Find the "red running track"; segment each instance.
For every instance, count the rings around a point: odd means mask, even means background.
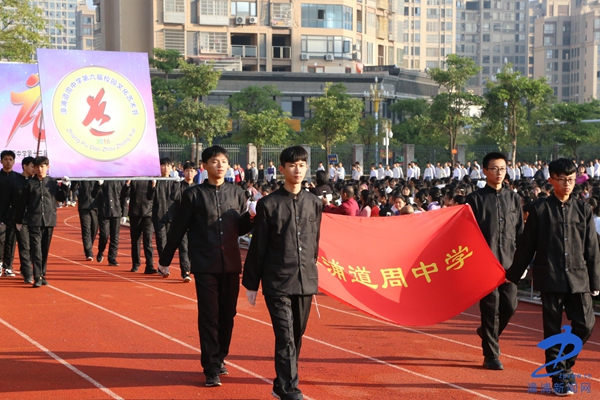
[[[205,388],[200,366],[194,285],[181,283],[176,264],[169,279],[130,272],[130,242],[127,228],[122,229],[119,257],[120,267],[84,261],[77,214],[73,208],[59,209],[59,225],[55,230],[48,267],[49,286],[34,289],[19,277],[0,277],[0,399],[93,399],[97,398],[150,399],[270,399],[273,362],[274,341],[267,310],[261,297],[256,307],[249,306],[241,289],[231,352],[227,360],[231,374],[223,377],[223,387]],[[543,361],[543,351],[535,346],[542,339],[540,306],[522,303],[501,339],[503,371],[483,370],[480,342],[475,332],[478,322],[478,310],[475,306],[455,318],[435,326],[412,328],[393,325],[370,317],[323,295],[318,295],[320,318],[313,307],[300,358],[300,386],[307,399],[528,399],[552,396],[541,392],[541,384],[550,380],[531,378],[531,374]],[[597,328],[578,359],[575,372],[592,376],[578,381],[589,384],[590,393],[581,393],[576,396],[591,399],[600,398],[600,334]],[[530,383],[537,383],[537,394],[528,393]]]

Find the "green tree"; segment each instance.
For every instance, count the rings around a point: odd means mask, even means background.
[[[149,57],[149,61],[150,65],[164,72],[166,81],[170,80],[169,79],[169,74],[174,70],[180,66],[180,63],[183,57],[179,51],[171,49],[167,50],[159,48],[153,48],[153,56]]]
[[[402,99],[397,101],[390,107],[390,111],[400,118],[400,123],[393,126],[392,129],[394,136],[392,142],[399,144],[405,143],[420,144],[444,144],[443,134],[441,134],[435,125],[431,123],[429,116],[430,102],[426,99]]]
[[[244,111],[239,111],[238,114],[241,122],[240,131],[236,135],[246,143],[251,143],[255,145],[257,149],[258,159],[259,164],[263,162],[262,157],[262,150],[264,145],[283,145],[288,143],[290,135],[293,131],[286,121],[290,118],[290,114],[276,109],[269,109],[254,113],[248,113]]]
[[[600,124],[596,123],[583,123],[582,121],[586,119],[598,119],[600,116],[600,100],[594,99],[591,101],[583,104],[575,103],[558,103],[554,105],[553,111],[558,127],[555,139],[562,142],[571,150],[574,157],[578,159],[577,148],[583,144],[589,143],[598,139],[600,135]]]
[[[228,118],[229,110],[225,107],[218,105],[213,105],[207,106],[203,102],[187,97],[178,102],[176,107],[173,107],[168,115],[167,122],[170,128],[186,138],[194,138],[197,145],[200,139],[206,141],[208,145],[211,145],[215,137],[226,135],[228,127]]]
[[[460,131],[464,126],[472,124],[473,120],[469,113],[471,108],[483,105],[483,99],[479,96],[465,90],[468,80],[478,73],[480,69],[472,59],[451,54],[446,59],[446,69],[434,68],[427,71],[428,76],[444,90],[434,97],[429,111],[429,121],[431,128],[445,133],[448,137],[453,165],[456,160],[456,154],[452,151],[457,149],[457,138]]]
[[[279,104],[275,101],[274,97],[281,96],[281,94],[274,85],[262,86],[264,87],[254,86],[249,86],[232,95],[227,101],[231,108],[233,115],[237,115],[238,111],[243,111],[247,114],[256,114],[266,110],[276,110],[281,111]]]
[[[511,150],[511,160],[516,163],[517,137],[528,134],[530,127],[528,117],[534,109],[543,105],[548,102],[553,92],[550,86],[545,82],[545,78],[531,79],[512,69],[512,64],[509,63],[486,84],[488,91],[485,96],[486,102],[483,114],[488,130],[493,130],[500,144],[509,139]]]
[[[348,136],[354,135],[358,128],[364,106],[363,102],[359,99],[353,98],[346,93],[346,87],[342,83],[334,84],[328,82],[326,85],[322,96],[312,98],[308,100],[313,117],[308,120],[303,124],[303,128],[307,136],[319,144],[325,147],[327,154],[331,154],[331,149],[334,144],[343,140]]]
[[[49,40],[47,36],[42,34],[46,26],[46,21],[42,15],[42,11],[38,6],[33,6],[29,0],[2,0],[0,3],[0,60],[6,60],[14,62],[24,62],[29,63],[33,62],[34,56],[37,48],[45,48],[49,46]],[[62,29],[62,26],[57,26],[58,29]]]

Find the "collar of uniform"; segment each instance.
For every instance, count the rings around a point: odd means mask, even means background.
[[[287,191],[282,185],[281,189],[282,193],[283,194],[288,197],[293,198],[298,198],[303,195],[304,189],[301,189],[299,193],[298,191],[298,194],[294,194],[294,193]]]
[[[484,190],[491,193],[500,193],[505,189],[504,185],[500,190],[497,190],[489,185],[487,183],[484,187]]]
[[[573,203],[572,196],[570,196],[568,200],[563,203],[564,202],[560,201],[554,194],[550,196],[549,197],[549,201],[552,201],[556,203],[554,204],[561,205],[569,206]]]
[[[222,190],[226,183],[227,182],[225,182],[219,186],[214,185],[209,183],[210,182],[207,182],[203,184],[209,188],[217,190]]]

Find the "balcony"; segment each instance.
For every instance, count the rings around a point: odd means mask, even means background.
[[[237,56],[251,58],[256,58],[257,56],[257,46],[249,45],[232,45],[231,48],[231,55],[233,56]]]
[[[272,46],[272,59],[291,59],[291,46]]]
[[[363,31],[363,26],[362,22],[357,22],[357,31],[358,33],[362,33]]]

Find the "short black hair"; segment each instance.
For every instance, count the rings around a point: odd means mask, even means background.
[[[160,159],[160,163],[161,167],[163,165],[170,165],[172,163],[170,159],[171,158],[165,157],[161,158]]]
[[[14,152],[15,151],[9,150],[5,150],[0,153],[0,160],[1,160],[6,156],[12,156],[13,160],[14,158],[15,160],[16,156]]]
[[[280,155],[280,165],[284,167],[286,163],[294,163],[300,161],[308,162],[308,153],[304,147],[300,146],[292,146],[283,150]]]
[[[186,161],[183,165],[183,170],[185,171],[187,169],[194,169],[196,168],[195,163],[190,161]]]
[[[34,163],[34,158],[30,156],[24,158],[23,159],[21,163],[22,166],[26,166],[32,163]]]
[[[354,196],[354,190],[353,186],[347,185],[345,185],[342,190],[342,192],[346,194],[347,196],[352,197]]]
[[[558,176],[562,174],[571,175],[576,172],[577,169],[573,161],[565,158],[560,158],[553,161],[549,163],[549,172],[551,176],[554,175]]]
[[[34,166],[49,165],[49,161],[48,157],[43,156],[39,156],[34,159]]]
[[[499,152],[490,152],[484,156],[482,163],[483,168],[487,168],[489,164],[490,161],[494,160],[503,159],[507,165],[508,163],[507,157],[503,154]]]
[[[215,145],[207,148],[202,152],[202,162],[207,163],[209,159],[218,155],[224,155],[226,158],[228,155],[227,150],[224,148],[220,146]]]

